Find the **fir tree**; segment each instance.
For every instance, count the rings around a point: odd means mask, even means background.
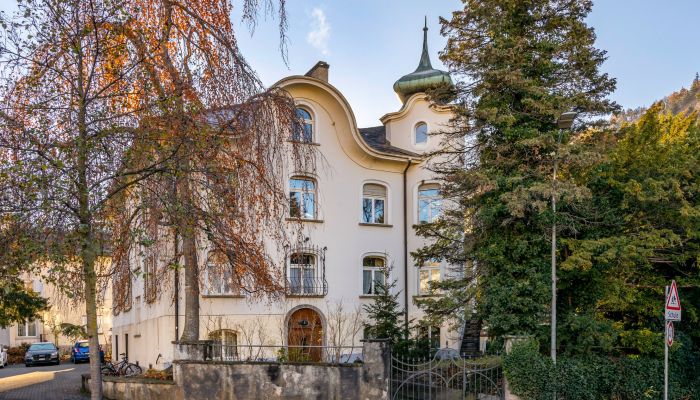
[[[401,292],[397,291],[393,293],[396,286],[396,280],[389,282],[385,281],[375,281],[376,294],[372,302],[363,306],[365,312],[369,320],[365,325],[366,336],[375,339],[387,339],[390,343],[395,344],[402,340],[406,334],[404,327],[405,312],[401,307],[398,299]],[[389,275],[390,267],[385,270],[385,277]]]
[[[453,13],[451,20],[443,20],[443,32],[449,40],[441,58],[453,74],[464,79],[455,88],[454,127],[446,132],[445,151],[439,152],[434,167],[444,180],[442,195],[452,200],[456,207],[447,211],[437,223],[417,226],[418,233],[433,239],[434,244],[414,253],[420,259],[439,258],[464,267],[476,260],[475,267],[464,268],[460,279],[447,279],[436,286],[446,292],[444,297],[419,302],[434,320],[452,319],[462,316],[469,301],[476,298],[480,314],[492,335],[535,333],[546,327],[550,313],[550,233],[554,216],[550,209],[550,196],[555,193],[562,211],[556,215],[560,235],[572,234],[577,222],[568,217],[567,208],[590,197],[589,191],[566,179],[567,172],[586,157],[572,157],[569,142],[570,134],[565,132],[559,145],[556,120],[562,113],[573,109],[583,114],[583,120],[590,120],[617,110],[617,105],[606,97],[615,89],[615,80],[598,70],[606,58],[605,52],[594,48],[595,34],[584,22],[593,4],[588,0],[534,0],[528,1],[485,0],[464,2],[464,9]],[[559,182],[554,190],[551,181],[555,157],[560,161]]]

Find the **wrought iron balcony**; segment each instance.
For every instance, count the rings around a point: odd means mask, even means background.
[[[285,269],[285,290],[287,296],[325,296],[328,291],[327,282],[325,274],[325,249],[317,246],[300,246],[291,250],[287,258],[287,265]]]

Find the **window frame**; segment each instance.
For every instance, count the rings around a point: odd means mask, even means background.
[[[362,268],[361,293],[362,296],[376,296],[377,294],[375,285],[377,281],[376,277],[377,273],[381,276],[385,285],[389,277],[387,268],[388,264],[388,259],[386,255],[373,254],[369,253],[362,256],[361,261]],[[384,266],[369,266],[365,265],[365,259],[379,259],[383,261]],[[370,272],[370,293],[365,293],[365,272]]]
[[[361,210],[360,221],[362,224],[377,225],[389,225],[389,219],[388,207],[389,201],[389,189],[388,185],[382,182],[372,181],[365,181],[361,186]],[[374,185],[382,187],[384,190],[384,196],[372,195],[365,195],[365,185]],[[379,200],[383,202],[383,222],[376,222],[376,204]],[[365,220],[365,201],[367,200],[371,201],[371,217],[369,221]]]
[[[435,294],[430,292],[430,282],[436,281],[440,282],[443,278],[441,268],[441,263],[432,261],[431,262],[427,262],[422,265],[418,266],[417,280],[418,288],[418,295],[422,296],[426,296]],[[427,286],[423,287],[423,280],[421,276],[423,272],[427,273]],[[434,279],[435,272],[437,276],[437,279]]]
[[[222,265],[217,265],[217,263],[208,260],[205,266],[204,280],[205,282],[205,296],[239,296],[241,291],[236,288],[233,279],[233,273],[225,268],[227,267]],[[212,279],[216,279],[218,282],[218,287],[214,289]],[[219,271],[211,271],[219,268],[224,274],[218,274]],[[227,272],[229,272],[229,276],[225,277]]]
[[[430,182],[424,182],[418,185],[416,195],[416,216],[418,224],[435,222],[442,214],[442,207],[443,199],[440,193],[440,186],[438,183]],[[421,217],[422,206],[421,201],[427,201],[428,212],[430,213],[428,220],[423,220]],[[429,196],[423,196],[422,192],[431,191],[435,189],[437,194]],[[421,188],[431,186],[430,188]],[[432,186],[436,186],[436,188],[432,188]]]
[[[316,142],[316,131],[315,116],[313,111],[307,105],[303,104],[297,104],[295,108],[295,116],[300,119],[303,119],[302,129],[300,130],[304,133],[299,137],[295,137],[296,133],[297,132],[293,131],[291,141],[295,142],[300,143],[312,144]],[[299,110],[306,112],[309,116],[308,119],[298,115]],[[310,128],[310,136],[307,141],[306,135],[307,131],[305,130],[308,125]]]
[[[416,147],[422,148],[427,147],[430,139],[429,130],[429,124],[425,121],[418,121],[413,125],[412,140],[412,144]],[[418,128],[421,126],[425,126],[425,140],[420,142],[416,139],[418,139]]]
[[[238,345],[238,333],[236,330],[223,328],[212,331],[207,334],[208,340],[213,340],[213,351],[215,356],[219,356],[223,361],[235,361],[239,359]],[[230,343],[230,338],[233,338],[233,344]]]
[[[317,254],[303,250],[292,252],[288,258],[287,274],[288,286],[288,294],[295,296],[305,296],[318,294],[317,284],[320,280],[319,258]],[[293,262],[294,257],[305,256],[310,257],[311,263],[305,263]],[[293,278],[292,271],[297,269],[299,272],[298,278]],[[308,277],[309,272],[311,272],[311,278]],[[298,280],[298,284],[294,284]],[[311,285],[307,285],[310,281]]]
[[[25,319],[22,323],[17,323],[17,337],[38,337],[37,327],[36,320]],[[30,329],[33,325],[34,334],[30,336]],[[20,330],[22,330],[22,334],[20,334]]]
[[[288,182],[289,186],[289,217],[291,218],[303,220],[316,220],[318,217],[318,183],[316,179],[312,177],[303,175],[294,175],[290,177]],[[301,202],[298,206],[299,211],[299,215],[293,215],[292,210],[293,202],[292,200],[295,193],[300,193]],[[307,217],[305,195],[312,194],[313,209],[311,215]],[[303,188],[297,188],[292,185],[292,181],[296,181],[294,180],[301,181],[310,182],[313,186],[311,190],[306,189],[307,184],[303,184]]]

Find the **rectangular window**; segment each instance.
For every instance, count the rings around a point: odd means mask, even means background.
[[[299,178],[294,178],[290,180],[290,217],[308,219],[314,219],[316,216],[316,187],[315,182],[309,179]]]
[[[418,219],[420,223],[427,223],[434,222],[439,216],[441,212],[441,199],[439,191],[439,186],[436,184],[424,184],[419,188],[418,195]]]
[[[205,280],[207,283],[207,295],[233,295],[238,294],[233,278],[231,268],[227,265],[221,265],[210,263],[206,265]]]
[[[363,187],[363,223],[382,224],[386,223],[385,219],[386,187],[378,184],[365,184]]]
[[[32,320],[28,320],[23,323],[18,324],[17,336],[24,337],[33,337],[37,336],[37,326],[36,321]]]
[[[419,268],[419,294],[424,295],[430,294],[430,282],[436,282],[440,281],[440,268],[438,263],[433,263]]]

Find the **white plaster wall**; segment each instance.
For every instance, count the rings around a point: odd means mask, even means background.
[[[325,315],[340,302],[348,313],[360,308],[372,299],[361,296],[362,280],[362,256],[369,253],[385,253],[393,268],[391,279],[397,279],[399,290],[403,290],[405,260],[403,230],[403,173],[408,159],[372,156],[357,142],[352,111],[345,108],[342,97],[315,81],[304,78],[291,81],[286,87],[294,98],[313,112],[319,153],[316,174],[318,193],[318,222],[305,222],[302,231],[310,244],[326,248],[325,263],[328,295],[324,297],[283,297],[279,300],[257,302],[235,297],[201,298],[201,337],[206,338],[208,332],[221,328],[239,330],[246,324],[263,324],[269,343],[278,345],[284,342],[284,321],[288,311],[297,305],[310,305]],[[152,304],[134,303],[131,309],[114,317],[113,335],[119,335],[119,352],[124,352],[124,335],[129,334],[129,358],[145,366],[152,364],[161,367],[164,361],[171,361],[175,324],[172,292],[162,293],[160,300]],[[433,109],[421,96],[414,96],[399,113],[384,118],[392,136],[392,144],[416,152],[410,143],[415,121],[425,121],[432,127],[444,126],[449,119],[449,113]],[[366,181],[381,182],[388,187],[387,226],[361,226],[361,206],[362,186]],[[432,179],[431,173],[415,162],[407,173],[408,234],[408,253],[423,245],[423,240],[416,237],[410,226],[417,222],[416,195],[419,182]],[[409,258],[408,275],[409,310],[411,318],[421,315],[412,300],[418,289],[417,269]],[[133,296],[142,298],[143,281],[134,281]],[[441,344],[458,345],[443,330]],[[183,324],[184,298],[180,295],[180,334]],[[438,140],[432,136],[429,143],[431,148],[437,146]],[[135,321],[139,306],[140,321]],[[239,332],[239,345],[244,340]]]

